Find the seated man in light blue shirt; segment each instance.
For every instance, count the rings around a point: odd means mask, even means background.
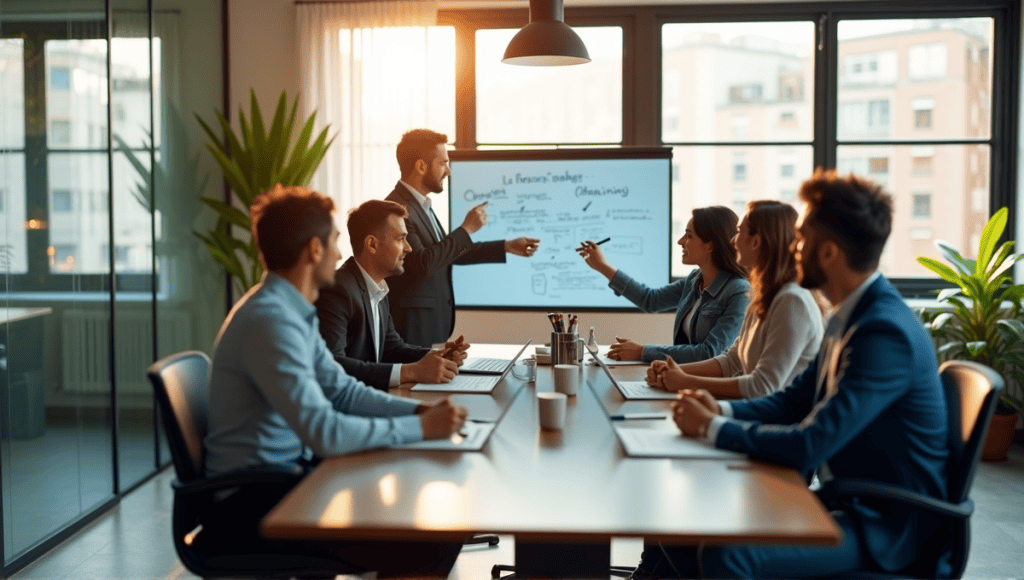
[[[315,302],[321,288],[332,285],[335,267],[341,256],[337,244],[339,233],[332,218],[333,200],[299,187],[277,187],[259,196],[251,207],[252,232],[267,272],[263,280],[238,301],[226,319],[214,345],[209,397],[209,433],[205,441],[207,475],[214,475],[261,464],[288,463],[310,465],[310,455],[324,457],[384,446],[449,436],[464,425],[466,410],[445,400],[429,403],[393,396],[369,387],[345,373],[331,355],[319,333]],[[276,503],[281,494],[247,494],[243,491],[221,501],[202,536],[210,544],[204,547],[229,553],[236,550],[311,555],[338,562],[338,574],[377,571],[379,576],[422,574],[448,575],[462,543],[357,541],[331,545],[265,540],[258,535],[258,520]]]

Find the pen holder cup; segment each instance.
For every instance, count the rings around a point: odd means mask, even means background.
[[[551,335],[551,365],[564,364],[578,364],[582,363],[584,346],[583,341],[577,333],[561,333],[553,332]]]

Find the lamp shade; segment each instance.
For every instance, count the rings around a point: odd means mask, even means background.
[[[513,37],[506,49],[502,62],[509,64],[536,66],[561,66],[587,63],[591,60],[585,45],[578,35],[562,21],[562,7],[561,0],[531,0],[530,22]]]

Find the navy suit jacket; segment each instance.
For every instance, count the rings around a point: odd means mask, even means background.
[[[474,243],[466,230],[460,227],[445,235],[439,224],[443,238],[436,242],[431,224],[432,219],[408,188],[399,182],[386,199],[404,205],[409,213],[406,223],[408,234],[407,239],[413,251],[405,257],[404,274],[389,278],[391,314],[398,333],[409,343],[425,347],[445,341],[450,337],[455,325],[455,307],[452,280],[452,264],[505,263],[504,240]]]
[[[384,298],[379,305],[380,317],[379,335],[382,339],[379,353],[374,353],[374,343],[371,331],[373,320],[369,291],[361,271],[353,258],[348,258],[336,272],[334,286],[322,290],[315,304],[319,319],[319,328],[329,350],[348,374],[374,387],[386,391],[394,363],[407,363],[419,361],[430,349],[407,344],[396,331],[388,307],[388,297]]]
[[[764,397],[730,403],[735,420],[722,426],[715,441],[719,447],[746,452],[753,457],[787,465],[808,473],[826,461],[833,478],[862,478],[899,486],[941,499],[947,499],[947,424],[946,403],[938,374],[933,343],[915,315],[883,276],[870,285],[853,310],[841,340],[825,340],[817,358],[786,389]],[[870,557],[884,570],[899,571],[920,558],[930,537],[941,526],[930,516],[875,500],[860,499],[844,508],[853,516]]]

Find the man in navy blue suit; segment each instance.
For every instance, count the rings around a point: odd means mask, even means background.
[[[673,418],[684,435],[706,439],[718,447],[748,453],[750,457],[789,466],[809,475],[814,471],[824,483],[833,478],[858,477],[902,487],[945,500],[946,496],[946,410],[931,339],[903,299],[876,269],[892,223],[893,199],[874,184],[851,175],[847,177],[820,170],[802,186],[800,195],[807,205],[799,224],[795,248],[801,285],[818,290],[835,306],[818,356],[790,386],[772,395],[744,401],[718,402],[705,391],[684,391],[673,405]],[[941,526],[930,516],[881,501],[860,499],[832,512],[845,534],[841,544],[834,547],[682,547],[647,545],[636,577],[816,577],[862,569],[900,571],[920,558]]]

